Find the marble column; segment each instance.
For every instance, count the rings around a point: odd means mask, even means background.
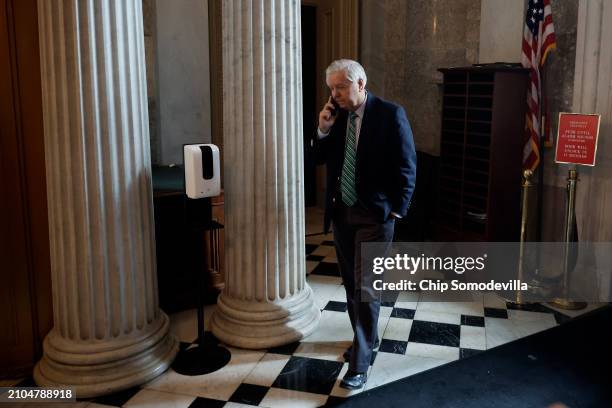
[[[601,0],[579,0],[573,98],[573,111],[577,113],[595,113],[601,115],[598,144],[596,154],[596,163],[594,167],[578,166],[579,180],[577,186],[576,206],[578,234],[581,241],[612,242],[612,165],[612,141],[609,137],[612,133],[612,41],[612,2]],[[611,260],[610,254],[599,251],[596,255],[597,284],[599,288],[599,300],[604,301],[611,298],[612,280],[609,267]]]
[[[300,2],[296,0],[223,1],[223,61],[225,232],[226,287],[218,299],[217,309],[212,318],[213,333],[224,342],[241,348],[266,348],[294,342],[309,334],[317,327],[320,313],[314,302],[312,291],[305,281],[305,245],[303,179]]]
[[[34,379],[40,386],[73,386],[78,397],[90,397],[125,389],[148,381],[166,370],[177,352],[179,342],[170,334],[168,317],[159,309],[157,293],[144,46],[141,0],[114,1],[80,0],[51,1],[38,0],[42,84],[54,321],[54,327],[44,340],[44,356],[35,368]]]

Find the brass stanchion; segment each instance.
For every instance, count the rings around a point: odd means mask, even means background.
[[[531,178],[534,173],[530,170],[525,170],[523,173],[522,194],[521,213],[520,247],[519,248],[518,280],[522,282],[524,281],[524,260],[526,236],[527,232],[528,214],[529,190],[533,185]],[[514,304],[523,305],[522,291],[517,290]]]
[[[563,259],[563,297],[554,299],[550,304],[559,308],[570,310],[576,310],[586,308],[586,302],[573,301],[569,299],[569,277],[570,273],[569,269],[570,247],[574,234],[574,223],[576,188],[578,178],[576,167],[572,167],[569,171],[567,182],[568,202],[567,202],[565,226],[565,245]]]

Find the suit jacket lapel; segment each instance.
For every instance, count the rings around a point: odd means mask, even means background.
[[[368,143],[372,133],[371,127],[373,126],[372,118],[370,117],[372,113],[372,105],[375,97],[370,93],[368,93],[366,105],[361,123],[357,148],[356,161],[356,165],[358,165],[360,157],[367,148]]]

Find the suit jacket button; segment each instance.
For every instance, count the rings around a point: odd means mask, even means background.
[[[332,202],[335,203],[336,201],[335,197],[334,199],[333,197]]]

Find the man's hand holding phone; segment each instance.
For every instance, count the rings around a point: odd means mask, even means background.
[[[339,110],[339,106],[334,99],[330,96],[327,102],[324,106],[319,115],[319,130],[323,133],[327,134],[335,122]]]

